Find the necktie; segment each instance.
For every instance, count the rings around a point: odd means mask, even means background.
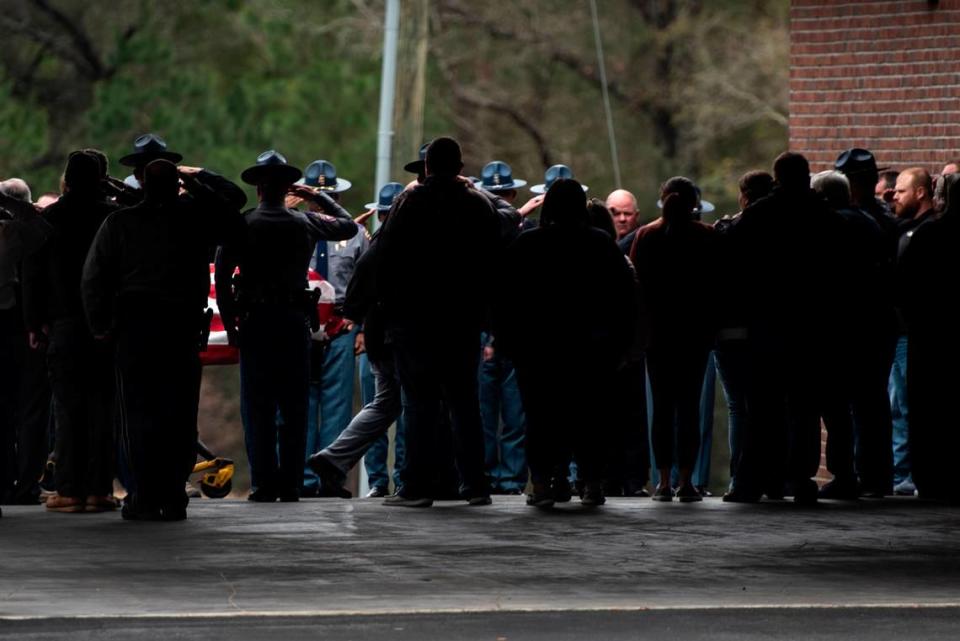
[[[328,277],[328,265],[327,242],[328,241],[322,240],[317,243],[315,266],[315,271],[326,281]]]

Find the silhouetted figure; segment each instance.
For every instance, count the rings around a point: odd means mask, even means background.
[[[640,294],[640,318],[653,402],[652,441],[659,481],[653,495],[654,500],[669,501],[674,497],[670,482],[670,472],[675,460],[679,470],[679,483],[676,494],[679,501],[696,501],[702,499],[691,479],[699,448],[700,398],[708,355],[715,338],[716,327],[714,295],[715,289],[708,276],[718,265],[719,250],[716,232],[710,227],[694,219],[694,211],[699,201],[693,182],[683,177],[675,177],[665,182],[660,191],[663,210],[659,219],[640,228],[637,232],[630,256],[636,270]]]
[[[611,426],[605,458],[603,486],[605,496],[649,497],[645,487],[649,475],[650,457],[647,419],[646,380],[642,341],[637,334],[624,345],[627,354],[617,369],[611,397],[612,407]],[[625,190],[616,190],[604,201],[593,197],[588,201],[587,208],[590,225],[620,240],[635,228],[637,216],[635,197]]]
[[[440,402],[445,399],[451,414],[456,462],[461,478],[463,497],[473,504],[487,504],[490,500],[484,473],[484,451],[477,390],[480,333],[486,321],[497,256],[501,245],[501,220],[487,199],[458,177],[462,164],[459,144],[448,138],[438,138],[429,145],[425,158],[426,176],[422,184],[401,195],[381,232],[376,267],[377,297],[384,309],[388,340],[393,345],[398,371],[406,396],[404,408],[407,432],[406,466],[401,475],[402,491],[384,501],[389,505],[420,507],[432,505],[431,491]]]
[[[209,262],[210,249],[235,234],[243,222],[231,198],[241,189],[224,178],[199,168],[178,168],[167,160],[152,160],[144,169],[144,201],[110,215],[98,231],[84,266],[82,284],[83,301],[90,329],[98,340],[112,339],[115,348],[120,446],[129,465],[134,486],[124,503],[123,518],[138,520],[180,520],[186,517],[185,482],[195,463],[200,376],[200,339],[205,322],[204,311],[210,291]],[[181,180],[186,193],[179,196]]]
[[[742,283],[745,273],[750,267],[743,259],[730,241],[730,233],[738,224],[744,209],[770,195],[774,185],[773,175],[762,171],[751,171],[741,176],[738,185],[740,211],[731,216],[725,216],[716,222],[714,227],[719,233],[721,258],[720,263],[729,274],[717,297],[719,314],[718,337],[715,355],[717,370],[728,409],[728,441],[730,456],[730,490],[735,486],[736,471],[741,457],[743,436],[745,432],[749,409],[747,394],[749,383],[749,355],[747,339],[747,292]]]
[[[635,284],[630,270],[611,235],[590,226],[583,187],[573,179],[558,179],[548,190],[543,204],[540,228],[525,232],[510,246],[500,280],[501,296],[497,314],[497,344],[515,363],[528,422],[527,453],[534,489],[527,503],[542,508],[569,497],[566,468],[573,454],[585,487],[583,504],[596,506],[604,502],[601,481],[612,416],[614,375],[632,337],[635,314]],[[578,269],[567,269],[571,255],[578,255]]]
[[[52,230],[29,199],[9,194],[10,180],[0,184],[0,500],[5,500],[7,492],[14,493],[13,501],[37,503],[39,492],[37,482],[46,457],[46,436],[36,454],[23,451],[25,443],[32,443],[38,430],[43,433],[51,396],[46,381],[43,353],[29,347],[23,320],[20,271],[21,261],[41,247]]]
[[[867,263],[875,263],[854,281],[859,289],[854,294],[867,306],[857,311],[859,325],[854,328],[855,361],[860,375],[853,408],[853,421],[857,432],[865,435],[866,439],[857,438],[856,456],[862,494],[875,497],[890,493],[893,485],[892,457],[885,454],[893,435],[889,382],[897,348],[898,326],[894,302],[894,267],[896,259],[898,238],[897,223],[890,209],[894,196],[898,172],[884,171],[881,176],[872,153],[864,149],[852,148],[839,155],[834,166],[848,178],[850,187],[850,206],[840,212],[850,230],[859,230],[860,234],[846,239],[849,250],[840,252],[847,259],[859,257],[861,268]],[[864,212],[876,225],[876,230],[864,225],[859,217],[851,215],[851,210]]]
[[[827,334],[828,340],[818,379],[822,387],[821,415],[828,431],[826,454],[828,469],[835,477],[819,491],[820,498],[853,500],[862,494],[874,498],[881,498],[892,491],[892,425],[887,394],[887,380],[894,347],[894,333],[889,276],[889,237],[866,211],[851,206],[849,181],[845,175],[836,171],[826,171],[813,176],[811,186],[839,217],[836,233],[838,263],[832,278],[843,295],[836,298],[836,306],[830,309],[832,330]]]
[[[960,386],[960,370],[957,366],[960,350],[957,329],[960,325],[957,300],[957,276],[960,270],[960,174],[945,177],[945,209],[943,214],[916,227],[901,259],[902,308],[909,334],[907,376],[910,413],[909,441],[914,482],[921,497],[956,500],[954,459],[960,443],[957,419],[956,393]]]
[[[375,393],[373,399],[365,405],[332,444],[310,455],[307,462],[320,479],[319,495],[349,498],[351,493],[342,486],[349,471],[364,457],[372,487],[384,489],[382,496],[386,496],[389,482],[386,469],[387,447],[387,433],[391,424],[397,422],[398,439],[403,444],[401,390],[392,348],[385,340],[383,311],[377,300],[377,294],[375,265],[380,235],[379,229],[373,236],[368,249],[359,259],[347,287],[343,307],[344,317],[364,327],[365,349],[375,381]],[[393,203],[403,190],[401,183],[389,183],[380,190],[378,203],[374,203],[382,222],[386,220]],[[381,467],[375,468],[381,478],[376,478],[370,473],[371,465],[366,459],[375,446],[383,447],[379,454]],[[401,444],[396,448],[395,468],[402,469],[404,449]]]
[[[733,250],[740,255],[744,265],[743,280],[747,338],[750,357],[749,416],[734,488],[724,498],[728,501],[757,501],[764,493],[773,498],[781,498],[786,490],[799,503],[816,502],[818,488],[812,479],[819,465],[820,437],[817,381],[818,369],[836,296],[831,279],[835,270],[836,216],[809,186],[809,166],[803,155],[787,152],[779,156],[774,163],[776,186],[771,195],[746,208],[728,234]]]
[[[116,205],[105,200],[100,189],[101,166],[96,156],[78,150],[69,156],[64,173],[65,193],[59,200],[45,209],[42,214],[54,230],[48,244],[24,264],[25,316],[28,328],[34,335],[44,335],[49,343],[47,351],[48,371],[54,397],[57,432],[55,452],[56,464],[54,480],[57,495],[49,498],[46,504],[47,510],[65,512],[102,511],[116,508],[113,491],[115,449],[113,444],[114,374],[112,353],[107,343],[95,341],[88,327],[81,298],[80,277],[88,251],[98,230],[108,215],[117,209]]]
[[[217,301],[226,329],[240,345],[241,399],[253,490],[248,499],[256,502],[299,501],[306,447],[309,369],[309,320],[316,311],[316,302],[307,290],[307,273],[311,257],[318,242],[350,239],[360,230],[347,213],[322,192],[301,185],[294,189],[295,196],[317,202],[326,213],[304,212],[288,208],[283,204],[291,185],[303,175],[279,153],[271,149],[258,157],[255,165],[242,172],[242,181],[257,186],[260,206],[245,213],[243,231],[234,241],[223,244],[216,261]],[[235,268],[240,268],[235,289],[233,276]],[[283,420],[278,426],[278,411]]]

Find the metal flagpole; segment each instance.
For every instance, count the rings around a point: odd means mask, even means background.
[[[393,121],[396,78],[397,54],[400,8],[399,0],[386,0],[386,10],[384,24],[384,36],[377,148],[377,162],[376,166],[373,202],[377,202],[379,189],[390,180],[391,160],[391,145],[394,132],[392,131]],[[378,217],[373,217],[375,227],[379,225]]]
[[[601,86],[607,126],[610,149],[614,173],[615,184],[617,188],[622,188],[619,160],[609,95],[599,22],[596,0],[591,0],[590,4],[600,77]]]

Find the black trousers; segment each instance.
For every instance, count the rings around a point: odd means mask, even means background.
[[[646,367],[644,357],[626,363],[616,370],[612,397],[613,418],[608,451],[604,457],[610,462],[606,469],[605,482],[608,488],[607,493],[611,494],[618,489],[622,491],[642,487],[649,480],[650,454],[646,392]]]
[[[892,421],[887,386],[896,344],[896,337],[875,333],[861,333],[835,345],[820,371],[820,380],[823,385],[822,416],[828,431],[826,454],[828,470],[840,481],[858,481],[864,490],[891,493],[893,484]]]
[[[197,417],[201,371],[199,357],[199,313],[166,309],[158,305],[127,305],[122,306],[122,316],[115,333],[115,348],[118,439],[135,486],[133,500],[137,506],[147,509],[185,506],[188,501],[184,490],[186,481],[196,461]]]
[[[795,336],[765,335],[757,336],[755,331],[747,343],[748,359],[747,419],[743,436],[741,458],[736,474],[736,489],[749,493],[783,494],[785,484],[800,484],[809,481],[816,473],[819,466],[821,397],[817,381],[818,345],[813,341],[805,341]]]
[[[30,350],[26,335],[19,320],[21,312],[19,308],[0,311],[0,502],[36,502],[39,495],[39,483],[50,449],[49,426],[51,395],[47,374],[45,349]]]
[[[72,497],[103,496],[111,494],[114,465],[113,427],[114,389],[115,375],[109,345],[94,341],[83,318],[57,320],[51,327],[47,358],[50,383],[55,399],[55,412],[57,428],[55,486],[59,495]]]
[[[453,437],[453,452],[461,483],[461,495],[466,498],[490,495],[484,471],[484,445],[478,398],[479,332],[467,331],[437,335],[410,331],[394,330],[391,335],[398,373],[404,393],[406,455],[405,466],[400,476],[404,495],[413,498],[430,497],[434,490],[438,461],[438,443],[441,438],[443,403],[447,405]]]
[[[912,467],[912,476],[921,497],[935,499],[950,499],[955,502],[956,453],[960,445],[960,419],[955,398],[960,380],[957,365],[960,354],[960,344],[954,334],[940,335],[929,329],[925,331],[913,331],[908,338],[907,390],[910,415],[908,436]]]
[[[696,461],[700,445],[700,400],[706,365],[709,354],[709,346],[669,345],[656,345],[649,348],[646,353],[647,367],[650,378],[653,406],[653,417],[651,431],[655,463],[659,469],[670,468],[675,462],[680,469],[692,469]]]
[[[263,306],[249,312],[241,325],[241,407],[252,482],[255,488],[268,493],[295,495],[299,493],[303,479],[308,411],[310,341],[306,316],[301,309],[278,306]],[[283,421],[278,423],[278,412]]]
[[[545,350],[532,352],[520,352],[513,358],[527,419],[527,457],[533,483],[545,484],[554,479],[565,484],[571,455],[577,462],[580,479],[587,483],[599,481],[604,477],[605,454],[611,450],[611,424],[614,416],[613,393],[617,362],[615,358],[599,352],[572,353],[568,350]]]

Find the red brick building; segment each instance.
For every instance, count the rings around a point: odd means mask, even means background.
[[[948,159],[960,157],[960,0],[791,0],[790,21],[790,149],[807,155],[815,172],[830,167],[841,150],[855,145],[873,150],[879,164],[900,169],[919,165],[937,173]]]

